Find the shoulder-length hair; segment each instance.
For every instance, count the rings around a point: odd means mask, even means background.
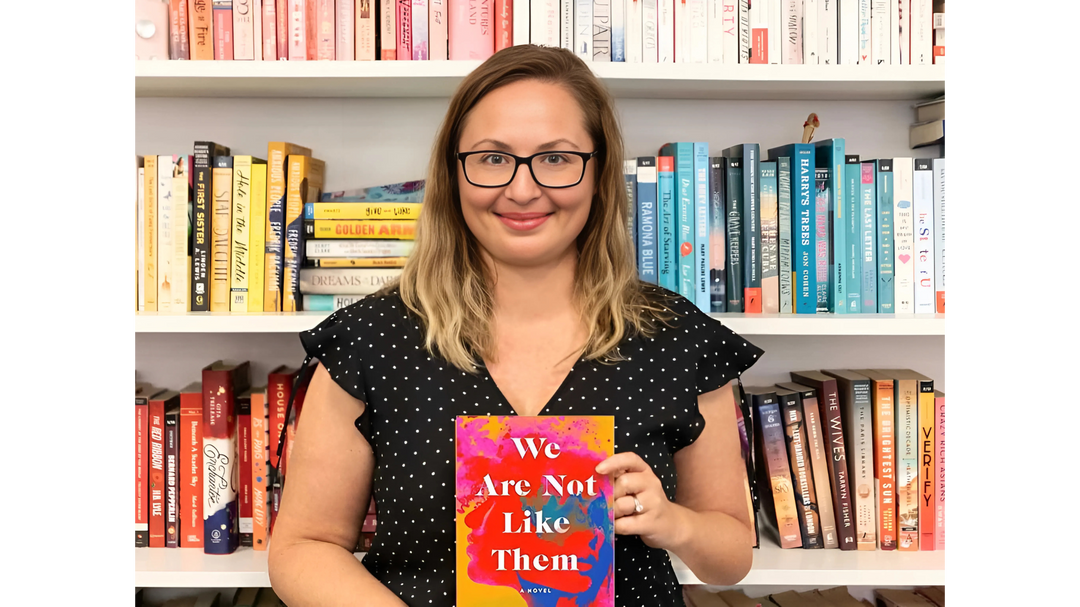
[[[598,171],[590,214],[577,240],[579,254],[574,283],[574,300],[590,333],[579,356],[608,363],[621,359],[617,346],[627,334],[650,336],[672,316],[664,291],[647,288],[637,277],[634,244],[628,228],[628,204],[623,173],[624,159],[623,142],[612,98],[588,66],[568,49],[517,44],[496,53],[465,77],[454,93],[432,149],[414,247],[400,278],[380,291],[384,296],[397,288],[406,307],[422,321],[427,350],[466,372],[475,372],[479,357],[495,361],[494,342],[490,327],[494,308],[491,287],[494,279],[480,254],[480,245],[467,226],[461,210],[456,156],[464,121],[480,99],[493,90],[518,81],[531,80],[560,85],[574,97],[582,111],[586,128],[598,152],[594,160]]]

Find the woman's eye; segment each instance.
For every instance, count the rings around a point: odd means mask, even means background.
[[[567,159],[565,155],[557,154],[551,154],[544,157],[544,162],[547,164],[556,165],[561,164],[567,162]]]
[[[481,161],[487,164],[495,166],[505,164],[508,160],[505,156],[497,154],[489,154],[482,156]]]

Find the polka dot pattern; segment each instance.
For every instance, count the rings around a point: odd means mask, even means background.
[[[475,375],[464,372],[424,351],[422,328],[396,295],[369,297],[333,313],[315,328],[300,335],[305,351],[326,366],[332,378],[348,393],[366,403],[365,411],[355,424],[372,446],[375,457],[373,484],[379,519],[374,544],[362,564],[409,606],[455,607],[454,421],[457,415],[516,415],[483,366]],[[724,386],[759,359],[763,351],[700,311],[683,297],[666,292],[674,298],[672,308],[679,316],[652,338],[626,337],[618,348],[626,360],[613,365],[579,359],[541,413],[545,415],[613,415],[616,421],[616,452],[634,451],[652,466],[669,499],[675,500],[676,475],[673,453],[697,440],[705,425],[697,405],[697,395]],[[666,551],[649,548],[636,536],[616,536],[616,604],[623,606],[684,606],[681,590]]]

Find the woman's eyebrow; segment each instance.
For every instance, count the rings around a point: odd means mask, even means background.
[[[512,150],[510,145],[501,141],[489,138],[476,141],[471,148],[475,149],[482,144],[489,145],[496,149],[508,152]],[[581,149],[569,139],[561,138],[540,145],[536,148],[539,150],[551,149],[556,147],[565,145],[575,150]]]

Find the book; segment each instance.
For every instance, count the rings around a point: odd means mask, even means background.
[[[779,313],[784,314],[793,313],[794,301],[793,297],[792,248],[792,231],[791,218],[792,206],[791,159],[785,156],[777,158],[778,204],[777,220],[778,226],[779,286]]]
[[[396,60],[396,40],[397,14],[396,1],[385,1],[379,3],[378,21],[379,33],[379,58],[385,61],[392,60]]]
[[[509,594],[538,593],[557,595],[584,605],[607,607],[614,606],[614,494],[612,477],[596,475],[594,467],[614,453],[614,418],[609,416],[458,416],[455,422],[457,575],[456,606],[473,607],[498,603]]]
[[[894,383],[891,378],[875,370],[861,369],[854,371],[870,379],[874,441],[874,473],[878,529],[878,546],[880,550],[895,550],[897,534],[896,529],[896,453]]]
[[[350,240],[328,239],[309,239],[304,242],[305,250],[305,259],[320,258],[351,258],[408,257],[412,252],[416,242],[410,240],[380,240],[376,239]]]
[[[265,249],[267,165],[263,162],[253,163],[251,169],[251,195],[249,203],[250,222],[249,231],[249,247],[247,281],[247,312],[264,312]]]
[[[179,403],[179,393],[171,390],[158,391],[148,399],[148,449],[149,463],[147,488],[149,493],[148,504],[149,548],[166,547],[166,496],[165,437],[165,417],[167,411],[172,411]]]
[[[146,295],[145,294],[146,286],[144,273],[145,261],[145,184],[144,157],[136,155],[137,182],[136,187],[136,215],[137,229],[136,256],[136,287],[137,291],[136,310],[141,312],[145,310]]]
[[[917,489],[919,497],[919,549],[925,551],[936,550],[937,470],[935,460],[937,449],[935,428],[937,415],[936,406],[936,395],[932,379],[920,375],[918,402],[918,425],[917,454],[919,463]]]
[[[320,258],[310,259],[306,258],[302,260],[301,269],[306,268],[399,268],[404,267],[408,257],[378,257],[374,258]]]
[[[876,160],[875,175],[875,183],[876,187],[875,204],[877,208],[877,249],[876,253],[877,263],[877,313],[893,313],[897,311],[895,306],[894,227],[894,202],[892,161],[888,159]]]
[[[261,551],[267,550],[269,537],[268,497],[269,493],[268,473],[269,457],[269,412],[266,386],[251,389],[251,451],[252,459],[251,476],[252,498],[252,545],[254,550]]]
[[[895,314],[909,314],[914,312],[914,229],[913,194],[913,158],[893,158],[894,193],[893,204],[893,261]]]
[[[287,198],[285,208],[283,271],[282,278],[282,312],[294,312],[299,310],[299,273],[302,253],[303,225],[302,212],[304,203],[317,200],[321,191],[325,177],[325,162],[305,155],[289,155],[288,161]]]
[[[762,499],[760,504],[766,519],[776,531],[781,548],[799,548],[803,546],[797,505],[793,491],[792,478],[784,435],[784,420],[774,387],[745,387],[744,398],[748,399],[753,413],[753,426],[755,434],[755,467],[757,475],[756,481]]]
[[[661,287],[677,292],[678,260],[678,250],[675,211],[675,171],[674,158],[670,156],[657,156],[658,232],[657,250],[658,254],[658,283]]]
[[[844,158],[843,196],[837,199],[842,201],[843,209],[842,225],[845,232],[843,248],[839,263],[845,264],[842,269],[844,294],[841,305],[849,313],[862,313],[862,287],[863,217],[861,196],[862,168],[858,155],[847,154]],[[845,10],[845,5],[840,9]]]
[[[936,455],[934,460],[936,477],[936,502],[933,522],[935,527],[934,538],[935,543],[934,550],[945,550],[945,394],[937,389],[934,393],[935,405],[935,445]]]
[[[381,219],[412,220],[419,219],[422,203],[366,202],[310,202],[304,204],[304,219],[308,220],[323,219],[358,219],[377,220]]]
[[[815,242],[816,211],[815,206],[815,160],[814,149],[811,144],[796,143],[768,149],[769,160],[788,156],[791,160],[792,201],[791,206],[791,235],[793,246],[792,272],[794,307],[795,313],[814,314],[817,310],[817,280]]]
[[[144,178],[143,235],[144,248],[142,269],[144,286],[144,311],[158,311],[158,271],[157,267],[158,261],[158,175],[157,167],[158,157],[154,155],[144,156]]]
[[[416,220],[335,220],[303,220],[303,236],[307,239],[391,239],[413,240],[415,238]]]
[[[327,192],[321,192],[318,202],[351,203],[359,202],[372,203],[422,203],[423,199],[425,180],[415,180],[384,185]],[[381,217],[363,217],[388,219],[396,217]],[[390,208],[403,208],[400,204]]]
[[[760,163],[760,214],[760,238],[762,273],[762,312],[768,314],[776,314],[780,312],[778,219],[778,203],[777,162],[771,160]]]
[[[675,196],[676,253],[678,273],[676,279],[677,292],[690,301],[696,303],[695,274],[694,254],[695,250],[695,181],[693,144],[688,142],[667,143],[659,150],[659,156],[669,156],[674,158],[675,170]]]
[[[820,313],[830,312],[831,294],[831,278],[829,269],[830,245],[830,224],[829,201],[831,197],[830,185],[831,168],[818,166],[815,170],[815,219],[814,228],[816,292],[816,311]]]
[[[265,238],[264,279],[264,312],[282,312],[282,282],[284,258],[284,245],[288,158],[292,155],[311,155],[311,149],[302,146],[285,142],[270,142],[268,146],[267,165],[266,223]]]
[[[693,256],[694,274],[694,301],[699,309],[706,312],[710,311],[711,299],[709,284],[709,237],[709,153],[708,142],[693,142],[694,199],[693,212],[694,252]],[[704,27],[704,14],[702,10],[701,19]]]
[[[169,0],[169,60],[188,60],[190,55],[188,28],[188,0]]]
[[[896,404],[896,426],[897,498],[896,506],[897,536],[897,549],[901,551],[919,551],[919,500],[918,418],[920,383],[924,377],[909,370],[881,369],[880,373],[894,380],[894,397]],[[932,381],[929,386],[932,395]]]
[[[860,289],[862,313],[878,313],[877,295],[878,279],[878,215],[876,205],[875,162],[860,162],[860,228],[861,280]]]
[[[464,0],[448,0],[449,60],[485,60],[494,53],[494,29],[492,4],[490,2],[477,5],[468,3]],[[398,60],[402,59],[399,52]]]
[[[251,445],[251,391],[247,390],[236,395],[237,449],[238,480],[237,484],[238,502],[238,525],[240,536],[240,546],[253,546],[253,536],[252,458]]]
[[[165,546],[171,548],[179,548],[179,494],[178,489],[179,431],[180,404],[178,398],[165,412],[165,514]]]
[[[932,160],[933,175],[934,215],[934,244],[935,248],[934,263],[935,291],[936,289],[935,309],[936,313],[945,313],[945,158],[937,158]]]
[[[384,286],[398,278],[403,271],[399,268],[300,268],[299,273],[299,281],[298,285],[301,293],[306,294],[343,294],[368,295],[376,292]]]
[[[827,549],[837,548],[839,544],[836,529],[836,520],[830,488],[831,484],[827,460],[831,455],[824,433],[824,424],[819,405],[816,392],[814,388],[792,382],[780,382],[777,386],[797,393],[802,408],[806,431],[806,449],[809,455],[810,465],[813,481],[819,522],[823,547]]]
[[[232,215],[233,158],[229,156],[214,156],[213,161],[213,198],[211,218],[210,269],[209,273],[210,291],[210,312],[230,312],[230,278]]]
[[[743,211],[742,162],[741,158],[728,158],[724,160],[726,165],[725,178],[727,221],[726,225],[727,241],[726,259],[727,263],[727,283],[726,287],[728,312],[740,313],[744,311],[743,265],[743,228],[742,215]]]
[[[232,0],[213,0],[212,4],[213,28],[213,60],[234,60],[233,35]]]
[[[742,245],[744,301],[744,311],[748,313],[762,313],[761,293],[760,210],[760,152],[759,145],[747,143],[725,148],[721,155],[728,158],[740,158],[743,163],[743,197],[742,220],[744,239]],[[729,182],[729,187],[738,187],[737,185]]]
[[[270,504],[269,508],[271,535],[279,503],[281,486],[282,466],[278,454],[284,450],[281,442],[285,428],[286,420],[286,413],[293,388],[301,369],[288,367],[283,365],[271,370],[268,374],[268,384],[267,391],[270,438],[269,442],[270,452],[268,474],[275,479],[271,487]]]
[[[819,520],[815,489],[809,452],[809,442],[799,395],[797,391],[776,387],[775,392],[778,399],[784,426],[786,444],[792,478],[793,497],[797,506],[803,549],[819,549],[824,547]]]
[[[238,491],[236,395],[248,389],[250,385],[250,366],[248,362],[233,364],[217,361],[203,368],[202,375],[204,413],[203,447],[204,501],[204,553],[209,554],[230,554],[236,551],[239,544],[238,513]]]
[[[214,55],[213,39],[214,41],[212,7],[211,3],[203,1],[199,2],[191,1],[190,5],[189,22],[191,60],[214,60]]]
[[[709,187],[709,259],[708,263],[710,298],[710,313],[723,313],[727,311],[726,273],[726,208],[725,201],[726,195],[724,178],[725,174],[725,159],[721,157],[711,157],[710,162]]]
[[[636,158],[636,186],[635,190],[637,235],[636,239],[638,270],[640,280],[654,284],[658,284],[657,265],[657,215],[656,211],[657,195],[656,157],[649,156]]]
[[[229,270],[230,288],[229,312],[247,312],[252,250],[250,246],[250,237],[252,225],[251,216],[253,170],[255,165],[263,165],[266,161],[250,156],[238,155],[233,157],[233,166],[230,256]]]
[[[790,372],[791,381],[816,389],[825,429],[825,439],[829,445],[831,457],[827,458],[839,546],[841,550],[857,550],[855,519],[853,511],[843,425],[836,379],[819,371],[804,371]]]
[[[905,590],[885,588],[874,589],[874,595],[879,606],[884,607],[935,607],[934,603],[920,595],[910,590]]]
[[[367,295],[347,294],[302,294],[303,311],[321,311],[332,312],[346,307],[363,299]]]
[[[179,286],[180,272],[175,253],[176,239],[184,222],[180,216],[180,206],[173,194],[172,180],[175,165],[181,157],[172,155],[158,155],[157,160],[157,282],[150,287],[157,289],[158,312],[187,312],[175,305],[173,286]]]
[[[857,550],[877,550],[877,520],[875,491],[873,418],[870,381],[867,376],[848,370],[823,370],[825,374],[836,378],[844,427],[845,448],[849,471],[849,486],[852,494],[855,517]]]
[[[355,61],[372,61],[376,59],[376,34],[377,8],[376,3],[369,0],[356,3],[354,14],[354,45]],[[431,59],[446,59],[446,47],[445,10],[442,14],[442,43],[443,51],[441,56],[431,56]],[[435,35],[440,31],[436,29]]]
[[[202,389],[201,382],[193,382],[180,390],[180,459],[179,463],[180,503],[180,547],[203,547],[203,519],[202,515],[203,493],[203,482],[202,436],[203,424]]]
[[[828,168],[826,227],[827,293],[827,307],[829,312],[840,314],[848,313],[845,304],[848,290],[846,269],[848,262],[847,235],[849,230],[845,200],[848,185],[845,172],[846,162],[846,144],[844,138],[833,138],[815,142],[815,166]],[[828,2],[821,5],[829,7],[825,22],[829,24],[824,42],[829,46],[823,52],[824,63],[837,64],[837,17],[836,2]]]
[[[149,449],[150,441],[149,400],[159,391],[148,384],[136,383],[135,392],[135,547],[149,547],[149,482],[150,464]]]
[[[193,201],[192,224],[190,298],[190,310],[194,312],[210,311],[210,288],[209,277],[212,231],[212,218],[214,194],[213,187],[213,158],[217,156],[227,156],[231,153],[228,147],[209,141],[195,141],[192,165],[192,195]]]
[[[256,39],[256,44],[261,43],[262,60],[267,61],[275,61],[279,59],[278,55],[277,16],[276,5],[279,0],[261,0],[262,10],[262,14],[256,18],[261,20],[261,37]]]
[[[912,185],[913,193],[912,199],[913,211],[913,263],[914,313],[934,313],[936,309],[936,291],[934,285],[935,268],[934,263],[935,248],[934,237],[934,206],[932,159],[915,159]]]
[[[945,607],[945,590],[944,586],[932,586],[928,587],[916,587],[914,591],[928,600],[937,607]]]
[[[256,46],[260,46],[255,37],[255,23],[254,0],[233,0],[232,12],[233,60],[254,60]],[[261,22],[261,14],[259,18]]]

